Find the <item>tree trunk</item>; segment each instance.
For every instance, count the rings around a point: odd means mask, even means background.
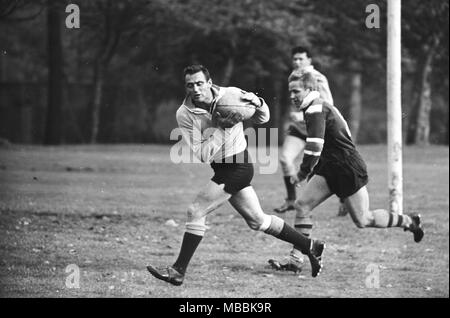
[[[422,65],[419,66],[420,69],[416,71],[415,79],[414,79],[411,96],[412,95],[411,101],[410,99],[409,115],[406,140],[406,145],[410,145],[415,143],[415,135],[417,118],[418,114],[417,115],[418,110],[417,106],[419,103],[421,86],[421,82],[420,80],[422,72]]]
[[[121,35],[121,31],[115,27],[114,22],[112,19],[114,15],[112,11],[112,1],[108,0],[104,11],[105,19],[105,26],[104,30],[105,34],[103,40],[102,45],[98,53],[95,64],[94,73],[94,93],[92,105],[92,110],[91,114],[92,118],[91,127],[91,144],[95,144],[97,141],[100,123],[100,115],[103,96],[103,89],[106,71],[118,45]]]
[[[97,61],[94,72],[94,94],[92,108],[92,115],[91,130],[92,128],[90,143],[94,145],[97,141],[99,129],[100,117],[100,113],[103,95],[104,74],[105,68],[101,61]]]
[[[283,125],[281,106],[282,104],[283,95],[285,92],[285,86],[283,81],[279,79],[275,79],[273,83],[274,87],[274,102],[270,110],[271,114],[272,125],[271,126],[278,128],[280,131],[280,129]],[[283,138],[282,134],[279,134],[278,139]],[[279,142],[281,141],[280,139]]]
[[[408,130],[407,144],[427,145],[429,144],[430,124],[430,115],[432,103],[431,96],[431,82],[430,77],[432,70],[433,61],[437,46],[439,44],[437,39],[435,39],[433,45],[430,47],[425,47],[423,61],[418,71],[418,85],[416,86],[418,90],[418,94],[414,101],[414,108],[412,113],[413,115],[409,123]]]
[[[448,145],[449,145],[449,132],[450,134],[449,125],[449,112],[447,112],[447,118],[446,129],[445,144]]]
[[[429,145],[430,124],[431,100],[431,90],[430,75],[432,71],[432,62],[434,53],[433,49],[427,56],[423,69],[422,80],[422,89],[421,89],[419,102],[415,136],[415,143],[419,145]]]
[[[229,56],[224,70],[224,74],[222,78],[222,82],[221,85],[224,86],[228,86],[229,84],[234,71],[234,67],[235,63],[234,58],[233,56]]]
[[[237,44],[237,40],[236,35],[232,34],[231,34],[229,38],[229,45],[230,45],[227,62],[224,69],[221,85],[224,86],[228,86],[231,80],[232,76],[234,72],[235,64],[235,55]]]
[[[355,71],[351,73],[351,94],[350,98],[349,121],[349,126],[352,136],[352,138],[355,143],[357,142],[357,138],[359,131],[361,114],[362,104],[362,97],[361,88],[362,90],[361,81],[362,75],[360,71]]]
[[[33,141],[33,137],[32,130],[33,132],[32,109],[32,105],[31,105],[27,103],[21,107],[20,110],[20,130],[21,134],[20,139],[23,142],[27,144],[31,144]]]
[[[48,0],[47,4],[48,12],[47,22],[48,40],[48,56],[49,60],[48,77],[48,103],[46,119],[46,124],[44,140],[44,144],[59,144],[61,139],[61,129],[62,125],[61,121],[62,95],[63,65],[63,61],[61,37],[60,26],[61,28],[61,19],[57,0]]]

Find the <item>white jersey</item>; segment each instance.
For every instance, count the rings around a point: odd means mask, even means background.
[[[194,154],[201,162],[208,163],[232,156],[246,150],[247,144],[243,129],[243,123],[241,122],[230,128],[224,130],[213,126],[212,119],[212,114],[205,109],[196,107],[189,96],[184,99],[182,104],[177,111],[176,118],[184,139],[190,147]],[[251,120],[258,125],[267,122],[270,117],[269,108],[261,97],[262,106],[257,108]],[[212,106],[216,103],[218,99],[227,93],[227,87],[221,87],[213,85],[211,89],[213,93],[214,98]]]

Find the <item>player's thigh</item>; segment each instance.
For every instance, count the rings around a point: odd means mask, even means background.
[[[281,152],[282,157],[285,161],[292,162],[296,159],[303,150],[306,144],[305,140],[304,140],[300,138],[289,135],[288,134],[285,138],[282,149],[282,154]]]
[[[229,199],[230,203],[236,210],[246,221],[250,227],[255,228],[263,222],[265,213],[263,211],[261,206],[257,195],[252,186],[250,186],[240,190]]]
[[[363,186],[355,193],[348,197],[344,201],[345,207],[346,207],[351,217],[355,224],[359,225],[360,224],[365,224],[366,219],[370,218],[369,203],[369,197],[367,187]]]
[[[299,199],[295,202],[302,207],[306,208],[309,210],[313,209],[324,201],[332,195],[333,193],[328,186],[326,180],[323,176],[317,175],[313,175],[311,179],[305,184],[300,188]]]
[[[197,218],[203,217],[211,212],[216,209],[228,200],[232,195],[224,191],[224,184],[218,184],[210,180],[207,185],[198,193],[194,200],[189,207],[188,212],[193,215],[191,216]]]

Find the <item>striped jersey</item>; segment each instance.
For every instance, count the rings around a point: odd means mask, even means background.
[[[332,159],[334,154],[356,149],[351,137],[351,133],[345,120],[337,108],[329,103],[320,98],[320,93],[316,91],[312,91],[306,97],[300,107],[303,114],[306,125],[307,133],[306,143],[303,160],[300,168],[299,177],[302,180],[308,177],[321,157],[325,159]]]

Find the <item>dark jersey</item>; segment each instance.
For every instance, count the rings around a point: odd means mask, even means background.
[[[303,160],[300,169],[299,175],[301,179],[305,179],[309,175],[320,158],[331,159],[335,155],[343,154],[349,150],[355,150],[355,146],[352,140],[350,132],[347,123],[337,108],[319,98],[317,98],[302,109],[306,124],[307,134],[306,143]]]

